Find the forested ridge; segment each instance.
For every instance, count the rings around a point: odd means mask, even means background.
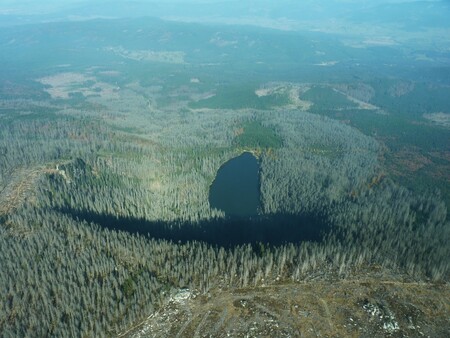
[[[1,59],[7,65],[0,70],[0,328],[0,336],[42,337],[49,336],[116,336],[163,308],[174,295],[185,289],[208,298],[210,292],[314,281],[329,282],[370,278],[378,280],[442,284],[449,281],[450,236],[448,166],[448,82],[431,61],[422,63],[412,60],[410,50],[399,47],[353,48],[344,40],[315,32],[302,34],[255,28],[189,24],[144,19],[134,20],[92,20],[9,27],[0,32]],[[212,208],[208,199],[211,185],[222,165],[245,152],[250,152],[258,159],[261,202],[258,214],[248,219],[231,218],[222,210]]]
[[[306,113],[287,111],[258,116],[259,123],[276,131],[284,144],[281,148],[260,150],[263,216],[279,212],[297,214],[319,213],[332,225],[323,241],[296,243],[274,246],[266,243],[236,246],[227,248],[199,242],[178,243],[105,228],[64,212],[66,210],[147,220],[164,222],[166,227],[176,227],[187,221],[192,223],[223,218],[223,211],[209,209],[207,196],[208,188],[219,165],[241,151],[238,143],[233,150],[233,135],[217,142],[229,147],[185,148],[189,141],[163,141],[157,146],[151,142],[125,142],[127,135],[88,119],[62,118],[56,122],[57,128],[49,128],[50,121],[17,121],[1,128],[1,150],[7,160],[1,162],[2,186],[2,205],[10,203],[15,191],[14,180],[20,180],[18,168],[38,166],[41,170],[23,198],[15,201],[15,207],[2,215],[1,239],[2,289],[7,301],[2,303],[1,332],[15,335],[109,335],[118,332],[157,309],[172,292],[184,287],[204,293],[213,287],[239,287],[274,283],[286,279],[297,281],[313,278],[345,278],[360,270],[379,265],[389,271],[405,274],[413,279],[442,280],[448,278],[448,225],[446,208],[436,195],[419,196],[397,185],[388,178],[376,178],[382,173],[377,161],[378,147],[376,142],[342,123]],[[197,144],[195,132],[178,134]],[[163,166],[165,176],[155,174],[158,165]]]

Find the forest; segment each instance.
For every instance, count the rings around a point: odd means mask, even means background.
[[[380,65],[399,56],[397,50],[360,49],[350,56],[384,70],[375,78],[369,66],[358,80],[348,73],[346,59],[336,66],[312,70],[311,61],[318,57],[312,42],[333,53],[328,38],[252,28],[239,31],[229,26],[214,26],[138,20],[132,22],[97,20],[83,22],[38,24],[27,27],[11,27],[0,33],[0,41],[7,52],[1,56],[10,68],[1,70],[0,104],[0,334],[6,336],[116,336],[163,306],[174,294],[185,288],[204,295],[213,289],[227,289],[305,281],[350,279],[371,275],[416,282],[447,283],[450,277],[449,168],[448,83],[431,80],[435,64],[422,65],[420,76],[406,70],[411,61],[405,54],[405,65],[394,78],[393,71]],[[209,189],[221,165],[248,150],[258,158],[262,210],[254,220],[235,220],[208,204]],[[67,52],[60,32],[78,32],[65,37],[85,51],[82,57]],[[342,58],[350,52],[338,41],[333,56]],[[29,42],[28,33],[39,26],[32,40],[48,33],[45,42]],[[270,65],[260,76],[260,61]],[[278,41],[275,49],[267,45],[270,39]],[[20,42],[7,45],[12,35]],[[176,36],[165,43],[161,36]],[[22,51],[16,59],[6,56]],[[429,136],[419,137],[419,130]],[[121,31],[128,26],[129,35]]]

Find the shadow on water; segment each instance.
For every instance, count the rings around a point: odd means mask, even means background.
[[[94,223],[111,230],[116,230],[142,234],[152,238],[169,240],[175,242],[202,241],[214,245],[229,247],[245,244],[263,243],[271,245],[278,245],[288,243],[298,243],[304,241],[321,241],[323,237],[329,230],[330,226],[322,215],[318,214],[298,215],[287,214],[257,215],[260,207],[259,174],[259,164],[257,160],[251,153],[246,152],[230,160],[220,168],[215,180],[210,188],[210,202],[211,206],[224,211],[228,217],[202,221],[197,223],[150,221],[142,218],[124,217],[108,214],[99,214],[92,212],[66,208],[58,210],[76,219]]]
[[[169,240],[174,242],[201,241],[214,245],[229,247],[249,243],[263,243],[271,245],[278,245],[286,243],[298,243],[304,241],[321,241],[324,235],[329,231],[330,225],[326,222],[324,217],[309,215],[293,215],[281,214],[251,218],[230,217],[223,219],[216,219],[194,223],[170,223],[127,217],[117,217],[113,215],[101,214],[70,209],[61,209],[60,211],[76,219],[94,223],[111,230],[125,231],[148,236],[152,238]]]

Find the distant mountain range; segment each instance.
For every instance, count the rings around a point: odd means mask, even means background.
[[[349,24],[354,23],[361,23],[381,25],[394,25],[409,30],[419,30],[425,27],[443,27],[450,28],[450,23],[448,19],[450,12],[450,6],[448,1],[381,1],[374,3],[374,1],[331,0],[326,2],[284,0],[275,2],[266,0],[260,1],[249,0],[245,1],[200,1],[196,0],[183,2],[178,0],[161,2],[129,1],[110,1],[106,2],[101,0],[90,2],[85,1],[57,2],[52,0],[47,2],[21,1],[4,1],[0,8],[0,26],[23,24],[59,20],[85,20],[97,18],[139,17],[146,16],[168,18],[175,18],[192,21],[224,22],[225,20],[242,21],[247,24],[251,24],[252,20],[255,25],[260,25],[268,20],[282,20],[292,22],[291,28],[295,29],[295,23],[301,21],[311,21],[322,22],[332,20]]]

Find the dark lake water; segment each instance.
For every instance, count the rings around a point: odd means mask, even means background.
[[[256,158],[250,152],[246,152],[241,155],[232,159],[227,162],[219,169],[215,179],[210,188],[209,199],[211,207],[223,210],[227,216],[249,217],[257,215],[260,207],[260,199],[259,164]]]

